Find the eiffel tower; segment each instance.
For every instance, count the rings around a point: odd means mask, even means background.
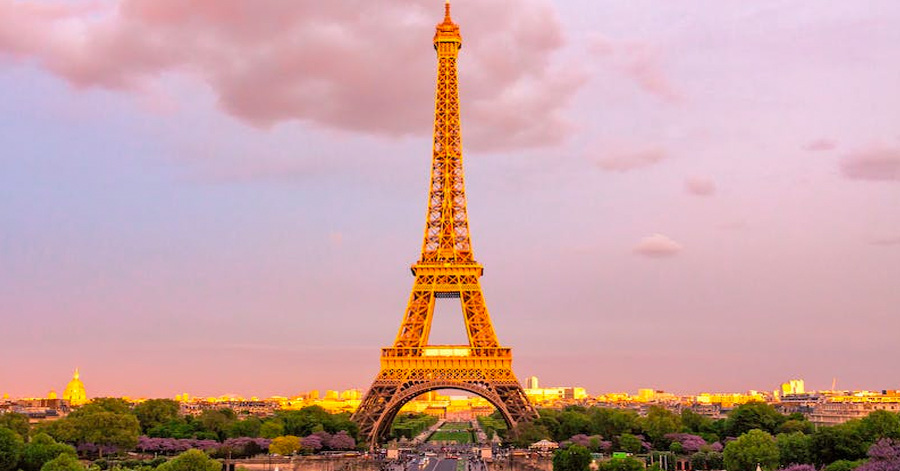
[[[468,225],[462,156],[457,71],[457,56],[463,42],[458,28],[450,17],[450,2],[446,0],[444,21],[437,25],[434,40],[438,63],[432,162],[425,232],[420,260],[411,267],[415,280],[406,311],[393,346],[382,349],[379,372],[352,419],[359,425],[360,433],[372,448],[385,438],[396,415],[403,405],[421,394],[438,389],[454,389],[463,390],[485,398],[501,413],[511,431],[518,423],[536,418],[538,413],[529,402],[513,372],[511,348],[500,346],[486,307],[479,280],[484,268],[474,260]],[[428,342],[435,304],[437,298],[460,298],[469,345],[430,346]]]

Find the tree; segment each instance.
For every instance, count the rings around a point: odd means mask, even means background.
[[[670,451],[677,453],[684,453],[690,455],[699,451],[707,446],[707,442],[701,437],[696,435],[685,433],[672,433],[666,435],[665,439],[671,442]],[[672,446],[678,444],[677,451],[672,449]]]
[[[73,454],[63,453],[43,465],[40,471],[85,471],[85,467],[78,460]]]
[[[617,438],[618,448],[620,451],[624,451],[630,453],[638,453],[642,451],[642,443],[641,439],[634,435],[629,433],[624,433]]]
[[[812,463],[811,445],[812,441],[812,437],[799,432],[792,433],[781,433],[776,438],[776,443],[779,450],[781,466],[785,467],[796,464],[808,464]],[[792,470],[795,471],[803,471],[801,470]]]
[[[0,428],[0,471],[11,471],[16,470],[22,455],[24,443],[21,437],[13,431],[7,428]]]
[[[840,460],[852,461],[861,459],[866,457],[867,445],[860,430],[861,421],[857,420],[852,420],[843,424],[827,427],[821,427],[812,435],[811,446],[814,464],[821,466]]]
[[[269,447],[269,452],[275,454],[286,456],[291,455],[300,450],[301,446],[301,441],[299,437],[288,435],[288,436],[275,437]]]
[[[681,416],[660,406],[651,406],[645,418],[641,421],[644,432],[654,446],[658,448],[663,448],[668,446],[668,441],[664,438],[668,434],[672,434],[680,431],[682,426],[681,421]]]
[[[63,454],[69,454],[76,457],[76,450],[69,445],[58,443],[50,436],[45,433],[37,433],[24,447],[22,458],[21,468],[25,471],[40,471],[45,464]]]
[[[348,432],[344,431],[340,431],[332,436],[326,445],[333,450],[353,450],[356,446],[356,442],[354,438],[350,436]]]
[[[779,463],[779,451],[774,438],[767,432],[760,430],[751,430],[735,440],[727,444],[724,450],[724,456],[725,466],[728,471],[754,471],[758,465],[769,471],[776,469]]]
[[[131,404],[126,400],[119,398],[110,398],[109,397],[92,399],[89,403],[73,411],[71,415],[89,414],[99,412],[109,412],[119,414],[132,414],[132,409]]]
[[[599,464],[598,467],[598,471],[643,471],[645,468],[643,461],[630,457],[626,457],[624,458],[613,458]]]
[[[860,421],[860,431],[866,441],[875,442],[880,439],[885,438],[896,440],[900,440],[900,416],[894,413],[883,410],[877,410],[872,412]]]
[[[29,435],[30,427],[28,419],[25,415],[17,413],[4,413],[0,415],[0,428],[7,428],[18,434],[24,441]]]
[[[125,414],[110,412],[95,412],[87,414],[83,414],[73,418],[71,416],[64,420],[75,420],[76,440],[77,444],[93,444],[99,447],[101,458],[103,447],[129,449],[134,448],[137,443],[140,432],[140,425],[136,417],[129,413]]]
[[[589,434],[591,431],[591,424],[589,418],[582,412],[574,410],[566,410],[559,415],[557,419],[559,424],[558,435],[554,438],[558,440],[580,434]]]
[[[135,406],[133,411],[140,424],[142,432],[146,434],[155,427],[163,426],[168,423],[179,419],[180,406],[176,401],[168,399],[151,399]]]
[[[857,468],[857,471],[900,471],[900,443],[896,443],[892,440],[888,438],[882,438],[870,447],[867,453],[869,457],[869,461]]]
[[[235,420],[235,415],[232,409],[223,408],[216,410],[204,410],[198,418],[199,423],[202,425],[203,429],[215,435],[220,440],[226,439],[227,431]]]
[[[702,451],[693,454],[690,459],[692,468],[695,470],[721,470],[724,466],[724,460],[722,452],[710,451]]]
[[[515,426],[513,443],[518,447],[523,448],[541,440],[551,438],[550,433],[545,426],[537,424],[536,422],[521,422]]]
[[[554,453],[553,460],[553,471],[587,471],[592,460],[591,454],[586,448],[579,445],[572,445],[565,449],[558,450]]]
[[[707,433],[713,432],[713,421],[710,419],[690,409],[686,408],[681,410],[681,420],[682,426],[685,432],[696,434]]]
[[[205,453],[196,449],[192,449],[181,454],[169,461],[157,467],[156,471],[221,471],[222,465],[220,462],[212,459]]]
[[[276,420],[269,420],[261,424],[260,429],[260,436],[264,438],[268,438],[273,439],[280,436],[284,436],[284,426],[280,421]]]
[[[828,465],[824,467],[824,471],[852,471],[862,465],[866,460],[858,460],[854,461],[844,460],[837,460]]]
[[[777,432],[779,426],[787,420],[785,416],[776,411],[772,406],[762,402],[750,402],[739,406],[732,411],[729,415],[726,424],[726,433],[732,437],[738,437],[753,429],[759,429],[767,432],[773,434]]]
[[[321,437],[317,435],[310,435],[301,439],[301,449],[307,452],[315,452],[321,449],[323,445]]]
[[[259,437],[262,426],[262,422],[258,417],[251,417],[233,422],[227,432],[228,436],[233,438],[242,437]]]
[[[793,464],[791,465],[780,469],[777,471],[817,471],[814,465],[808,464]]]
[[[621,435],[625,433],[631,434],[640,433],[639,416],[635,411],[629,410],[602,408],[593,408],[588,412],[592,423],[593,432],[604,437],[613,437]]]

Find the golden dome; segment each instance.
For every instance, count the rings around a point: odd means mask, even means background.
[[[67,401],[70,405],[77,406],[85,404],[87,401],[86,391],[84,385],[80,379],[80,375],[77,367],[74,372],[72,380],[67,385],[63,394],[63,399]]]

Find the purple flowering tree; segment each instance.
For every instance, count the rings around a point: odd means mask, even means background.
[[[323,448],[322,440],[320,436],[316,434],[307,436],[301,439],[301,448],[307,451],[315,452]]]
[[[356,448],[356,441],[345,431],[340,431],[330,437],[330,439],[327,443],[328,448],[335,450],[351,450]]]
[[[578,434],[571,437],[569,441],[573,444],[581,446],[585,448],[590,448],[590,437],[584,434]]]
[[[686,433],[672,433],[664,435],[666,439],[674,443],[679,443],[681,446],[682,452],[688,454],[692,454],[701,450],[701,448],[707,444],[703,438],[699,436]]]
[[[884,438],[879,440],[869,448],[868,452],[869,460],[864,464],[858,467],[856,471],[900,471],[900,444],[888,438]]]
[[[807,464],[794,464],[787,467],[779,469],[779,471],[817,471],[813,465]]]

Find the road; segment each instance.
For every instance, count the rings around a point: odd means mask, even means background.
[[[455,459],[432,458],[426,466],[423,471],[456,471],[457,464],[457,460]]]

